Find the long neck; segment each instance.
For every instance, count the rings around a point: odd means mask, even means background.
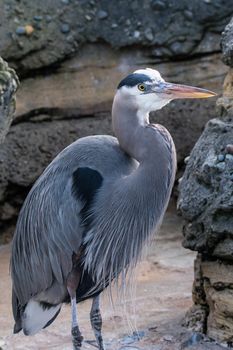
[[[116,94],[113,104],[112,113],[112,118],[113,130],[117,138],[122,149],[132,157],[140,162],[142,156],[141,154],[143,150],[142,147],[145,144],[143,136],[145,129],[149,122],[149,118],[148,114],[140,115],[138,111],[137,105],[130,103],[126,103],[125,101],[121,101],[120,97]]]
[[[125,181],[125,191],[134,191],[139,206],[141,206],[141,213],[149,216],[152,221],[154,217],[155,224],[159,217],[163,215],[167,205],[174,179],[176,167],[176,155],[173,141],[168,131],[163,127],[159,125],[150,125],[148,114],[139,113],[137,106],[132,103],[125,103],[117,94],[114,100],[112,113],[113,123],[113,129],[123,150],[139,162],[139,166]],[[129,105],[134,107],[128,107]]]
[[[118,277],[123,270],[135,264],[139,258],[143,247],[149,237],[153,234],[160,223],[166,208],[170,195],[175,173],[176,161],[174,144],[167,130],[159,125],[153,126],[149,124],[148,116],[138,115],[136,106],[130,109],[123,104],[119,104],[115,97],[112,114],[113,122],[113,128],[122,149],[139,162],[139,166],[130,175],[117,179],[107,191],[100,192],[95,210],[96,218],[94,225],[94,235],[91,231],[86,237],[86,260],[85,267],[93,271],[97,281]]]
[[[112,111],[112,116],[113,130],[117,138],[122,149],[133,158],[137,160],[140,164],[140,168],[144,168],[150,172],[157,176],[159,171],[155,172],[152,169],[160,168],[161,173],[163,170],[163,166],[174,165],[175,161],[175,150],[173,141],[168,131],[163,127],[159,125],[151,125],[149,122],[149,114],[145,112],[140,112],[136,104],[123,102],[117,94],[114,100]]]

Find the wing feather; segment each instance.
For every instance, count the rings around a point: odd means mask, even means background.
[[[72,179],[71,175],[65,171],[59,173],[51,166],[36,183],[27,197],[20,213],[12,245],[12,252],[11,267],[13,282],[13,287],[21,305],[25,305],[31,297],[49,288],[56,279],[62,285],[72,268],[72,257],[73,253],[78,251],[82,241],[83,228],[80,223],[80,212],[84,204],[79,200],[71,195],[71,185]]]
[[[90,202],[92,198],[89,191],[95,192],[105,178],[118,178],[123,175],[128,175],[137,164],[121,150],[116,139],[110,136],[90,136],[76,141],[61,152],[46,169],[34,185],[24,203],[19,216],[12,245],[11,271],[13,283],[13,294],[16,301],[12,304],[24,306],[31,297],[47,290],[53,285],[54,281],[63,284],[72,268],[72,259],[73,253],[78,251],[83,242],[83,236],[87,233],[90,222],[86,211],[90,209]],[[81,172],[76,170],[82,168]]]

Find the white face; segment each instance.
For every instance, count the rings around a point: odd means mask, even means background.
[[[126,101],[126,103],[131,104],[137,108],[139,114],[146,114],[152,111],[158,110],[160,109],[174,99],[187,98],[207,98],[217,95],[214,93],[207,90],[195,87],[165,82],[158,71],[153,69],[148,68],[137,70],[122,80],[118,87],[118,96]]]
[[[170,102],[172,99],[171,95],[165,95],[161,93],[156,93],[156,91],[150,91],[150,88],[157,86],[160,84],[165,83],[165,80],[163,79],[158,71],[153,69],[148,68],[144,69],[136,70],[133,74],[143,75],[144,76],[148,76],[148,80],[146,80],[141,83],[137,84],[133,86],[122,86],[119,90],[120,94],[125,98],[134,100],[132,102],[136,104],[138,109],[138,113],[146,114],[152,111],[158,110]]]

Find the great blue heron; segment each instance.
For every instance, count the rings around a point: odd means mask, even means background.
[[[174,143],[168,131],[161,125],[149,123],[149,112],[160,109],[175,98],[204,98],[216,95],[208,90],[165,82],[157,70],[149,69],[142,69],[134,72],[121,81],[115,95],[112,111],[113,128],[116,138],[111,136],[92,136],[81,138],[63,150],[51,163],[36,182],[28,195],[20,212],[12,245],[11,270],[13,283],[12,298],[13,311],[15,322],[14,333],[19,332],[22,328],[25,335],[32,335],[51,324],[57,316],[63,303],[71,300],[72,320],[72,336],[74,349],[81,349],[82,338],[77,322],[76,303],[88,298],[94,298],[90,314],[91,323],[99,349],[104,349],[101,331],[101,317],[99,307],[99,294],[113,280],[125,275],[129,267],[135,265],[146,241],[156,230],[166,209],[174,180],[176,165],[176,157]]]

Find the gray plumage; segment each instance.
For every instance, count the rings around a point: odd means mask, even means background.
[[[113,180],[129,174],[137,164],[119,149],[116,139],[110,136],[91,136],[80,139],[69,146],[57,156],[44,172],[34,185],[25,202],[20,213],[13,241],[12,271],[14,278],[14,289],[22,305],[26,303],[31,296],[48,288],[52,284],[54,276],[58,283],[63,284],[72,268],[72,255],[74,251],[78,251],[82,241],[83,232],[86,227],[81,225],[79,214],[84,204],[76,199],[72,192],[72,176],[76,169],[83,166],[98,170],[105,179],[109,177]],[[40,271],[40,278],[37,277]]]
[[[23,328],[25,334],[32,334],[51,323],[58,313],[62,304],[70,294],[72,302],[72,310],[75,303],[89,297],[94,297],[92,312],[98,312],[98,301],[95,297],[115,278],[125,277],[128,269],[136,264],[141,254],[143,246],[156,231],[166,209],[174,180],[176,165],[175,147],[168,131],[160,125],[149,125],[148,111],[160,108],[174,98],[174,85],[171,93],[171,83],[167,92],[163,86],[167,85],[156,70],[142,70],[134,73],[120,83],[113,104],[113,129],[117,138],[109,136],[92,136],[83,138],[75,142],[62,151],[47,168],[34,185],[23,205],[18,220],[12,246],[11,270],[13,283],[13,312],[16,323],[15,332]],[[73,313],[72,324],[74,349],[80,349],[82,339]],[[33,313],[44,308],[50,311],[41,311],[41,321],[34,321]],[[207,94],[206,90],[193,88],[195,93]],[[103,349],[102,341],[97,339],[99,349]],[[186,87],[186,93],[190,94],[191,88]],[[95,333],[99,332],[92,321]],[[158,89],[159,85],[163,89],[161,95]]]

